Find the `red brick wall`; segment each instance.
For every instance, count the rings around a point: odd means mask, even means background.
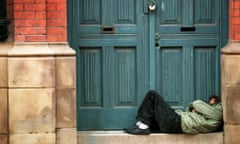
[[[66,18],[67,20],[66,11],[66,0],[12,0],[13,2],[13,9],[14,11],[13,16],[14,20],[12,21],[14,26],[14,41],[19,42],[66,42],[67,40],[67,35]]]
[[[67,41],[67,18],[66,13],[67,13],[66,9],[67,5],[66,4],[66,0],[47,0],[47,30],[48,38],[47,36],[48,41]]]
[[[231,40],[235,40],[239,41],[240,39],[240,0],[229,0],[229,8],[230,6],[229,11],[229,39]]]
[[[67,18],[66,11],[66,0],[8,0],[8,16],[10,19],[14,16],[14,20],[11,21],[14,26],[14,40],[18,42],[34,42],[38,41],[53,42],[63,42],[67,41],[67,31],[66,22]],[[240,0],[229,0],[229,40],[240,40]],[[14,9],[14,13],[13,12]]]

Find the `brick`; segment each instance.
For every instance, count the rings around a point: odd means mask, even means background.
[[[46,11],[37,11],[36,10],[35,15],[37,19],[43,19],[41,18],[46,19]]]
[[[233,28],[235,33],[240,33],[240,25],[233,25],[232,28],[233,26],[232,30]]]
[[[32,11],[17,11],[15,12],[14,13],[14,18],[16,19],[23,18],[27,19],[31,18],[31,19],[35,18],[35,13]]]
[[[67,24],[66,19],[50,19],[47,21],[47,25],[50,27],[66,27]]]
[[[48,19],[47,24],[49,26],[57,26],[57,19]]]
[[[14,134],[10,135],[10,143],[8,144],[56,144],[56,134],[52,133],[50,134]]]
[[[77,144],[77,130],[73,128],[72,129],[70,128],[66,128],[64,129],[58,129],[57,133],[57,137],[56,140],[57,144]]]
[[[24,41],[29,42],[43,42],[47,41],[47,36],[45,35],[28,35],[27,37],[26,35],[26,40]]]
[[[46,33],[46,27],[42,26],[44,27],[15,27],[14,30],[15,34],[30,35],[45,35]]]
[[[230,10],[229,13],[229,17],[235,18],[240,16],[240,9],[233,9],[235,10]]]
[[[240,24],[240,17],[233,17],[232,20],[232,24],[235,24],[233,25],[238,24],[236,25]]]
[[[34,3],[36,1],[34,0],[23,0],[25,1],[19,0],[13,0],[14,3]]]
[[[66,19],[57,19],[57,26],[65,26],[66,28],[67,23]]]
[[[25,4],[24,6],[24,10],[29,11],[45,11],[46,9],[46,4],[40,3],[41,4],[37,3],[36,3],[34,4]]]
[[[14,10],[15,11],[22,11],[23,9],[23,4],[14,4],[14,8],[13,6]]]
[[[55,85],[55,61],[52,57],[40,58],[42,57],[38,58],[9,58],[8,61],[8,71],[9,79],[8,83],[10,88],[16,87],[20,88],[19,87],[23,88],[26,87],[30,88],[31,87],[54,87]],[[31,47],[29,47],[29,52],[31,49]]]
[[[61,11],[61,10],[66,11],[67,7],[67,5],[65,4],[58,4],[56,10]]]
[[[57,117],[57,128],[75,128],[76,126],[76,94],[75,89],[66,89],[62,90],[57,90]]]
[[[46,25],[46,19],[36,19],[32,20],[26,20],[25,22],[25,26],[38,27],[45,27]]]
[[[65,27],[49,27],[47,30],[49,35],[54,34],[58,35],[59,34],[65,34],[66,32],[66,31]]]
[[[236,33],[234,36],[234,40],[240,40],[240,33]]]
[[[7,134],[8,132],[8,94],[7,89],[0,89],[0,133],[3,134]]]
[[[10,126],[9,124],[10,133],[13,134],[18,134],[45,133],[50,133],[55,132],[56,123],[55,112],[55,102],[56,104],[55,97],[55,90],[52,88],[43,88],[33,89],[27,88],[29,89],[9,89],[9,120]]]
[[[47,3],[66,3],[66,0],[47,0]]]
[[[15,26],[17,27],[21,26],[25,26],[25,20],[20,19],[22,20],[16,19],[14,22]]]
[[[18,27],[36,27],[40,26],[41,27],[45,27],[46,25],[46,20],[44,19],[35,19],[31,20],[27,19],[27,20],[22,19],[19,19],[15,20],[15,26]]]
[[[240,1],[236,1],[235,3],[234,1],[234,8],[239,9],[240,7]]]
[[[62,35],[48,35],[47,38],[48,36],[48,41],[51,42],[66,42],[67,40],[66,34]]]
[[[49,3],[51,4],[47,4],[47,9],[48,11],[52,11],[56,10],[56,4],[54,3]]]
[[[46,0],[35,0],[36,3],[42,3],[46,4]]]
[[[240,18],[240,9],[236,9],[235,11],[234,9],[234,14],[233,15],[234,17],[238,17],[239,20]]]
[[[21,35],[15,34],[14,37],[14,41],[19,42],[24,42],[25,40],[25,35]]]
[[[64,11],[50,11],[47,13],[47,17],[50,18],[66,18],[66,12]]]

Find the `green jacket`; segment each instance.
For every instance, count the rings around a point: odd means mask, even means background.
[[[181,117],[181,121],[182,131],[185,133],[193,134],[200,133],[205,133],[210,132],[217,131],[220,126],[222,125],[223,117],[222,107],[221,103],[220,103],[213,105],[209,105],[209,104],[205,102],[200,100],[197,100],[192,103],[189,106],[186,111],[184,111],[176,110],[176,111]],[[195,112],[190,112],[189,109],[190,107],[195,109],[197,111]]]

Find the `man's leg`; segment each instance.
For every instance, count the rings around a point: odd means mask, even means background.
[[[172,109],[158,93],[154,91],[149,91],[145,97],[139,109],[137,117],[137,120],[142,122],[150,126],[156,127],[155,125],[153,126],[154,123],[157,123],[159,128],[159,132],[178,133],[182,132],[181,131],[181,121],[180,116],[176,113],[174,109]]]
[[[155,107],[155,102],[157,98],[157,97],[161,96],[159,95],[154,91],[149,91],[144,98],[144,100],[142,102],[141,106],[139,108],[138,112],[137,117],[136,117],[138,121],[141,121],[148,125],[150,125],[153,119],[154,119]]]

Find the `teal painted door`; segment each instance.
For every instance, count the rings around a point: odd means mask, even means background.
[[[184,108],[188,103],[194,99],[205,99],[212,94],[220,94],[220,79],[219,56],[223,41],[221,27],[221,3],[217,0],[156,0],[156,10],[150,11],[148,8],[150,4],[148,0],[77,0],[72,3],[73,12],[72,17],[74,28],[71,36],[72,40],[70,41],[77,52],[77,110],[78,130],[103,130],[120,129],[127,127],[135,121],[136,112],[146,92],[150,89],[155,89],[166,99],[169,104],[175,108]]]
[[[134,118],[137,107],[141,101],[141,96],[145,91],[147,83],[146,73],[147,69],[147,65],[145,61],[147,47],[143,47],[143,35],[142,2],[138,0],[79,0],[75,2],[78,7],[78,27],[78,44],[77,48],[78,78],[78,85],[77,89],[78,101],[78,130],[85,130],[121,129],[134,121]]]
[[[220,57],[221,40],[220,37],[220,0],[159,0],[157,3],[158,8],[151,14],[155,16],[153,19],[155,28],[155,50],[154,48],[155,58],[152,60],[155,65],[155,72],[151,72],[156,76],[152,79],[155,80],[156,86],[155,88],[166,98],[171,105],[181,109],[194,99],[202,99],[207,100],[208,97],[213,94],[220,95],[220,63],[219,65]]]

